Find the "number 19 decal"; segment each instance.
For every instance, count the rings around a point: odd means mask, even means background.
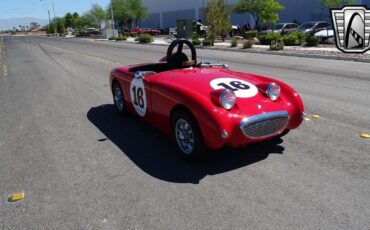
[[[131,83],[130,86],[130,95],[132,103],[136,112],[142,117],[144,117],[146,113],[147,106],[147,102],[146,97],[144,84],[142,78],[136,79],[138,78],[134,78]]]
[[[244,80],[233,78],[219,78],[212,80],[210,83],[211,87],[216,90],[219,89],[227,89],[231,90],[235,93],[236,97],[243,98],[248,98],[253,97],[258,94],[258,90],[256,86]]]

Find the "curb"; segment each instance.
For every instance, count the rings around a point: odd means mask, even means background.
[[[224,48],[214,47],[194,46],[198,49],[215,50],[221,51],[240,52],[250,53],[257,54],[273,55],[278,56],[300,57],[303,58],[312,58],[317,59],[332,60],[351,61],[365,63],[370,63],[370,58],[366,59],[351,57],[329,56],[312,54],[310,54],[287,53],[276,51],[265,51],[261,50],[259,51],[246,49]],[[167,46],[169,45],[163,44],[144,44],[129,42],[124,42],[126,43],[138,45],[144,45],[163,46]]]
[[[341,57],[333,56],[317,55],[315,54],[311,55],[309,54],[287,53],[276,51],[264,51],[262,50],[260,51],[244,49],[236,49],[222,48],[214,47],[210,48],[201,46],[196,46],[198,50],[199,49],[217,50],[221,51],[240,52],[251,53],[258,54],[262,54],[280,56],[285,56],[296,57],[309,58],[320,59],[333,60],[352,61],[357,62],[370,63],[370,59],[365,59],[350,57]]]

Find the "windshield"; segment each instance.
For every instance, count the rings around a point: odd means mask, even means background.
[[[284,26],[286,24],[277,24],[274,26],[274,30],[281,30]]]
[[[309,23],[305,23],[298,27],[298,29],[309,29],[313,27],[314,25],[314,23],[308,22]]]

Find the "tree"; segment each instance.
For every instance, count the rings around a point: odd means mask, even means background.
[[[37,22],[31,22],[30,25],[30,30],[34,30],[37,29],[37,31],[40,27],[40,23],[39,25]]]
[[[61,34],[59,35],[64,35],[65,33],[65,20],[66,19],[57,17],[55,18],[54,18],[52,23],[50,23],[54,26],[54,30],[55,32]]]
[[[254,19],[256,23],[255,28],[259,28],[261,22],[264,23],[269,22],[276,23],[279,19],[278,12],[284,9],[284,7],[276,0],[238,0],[234,6],[233,11],[238,14],[250,13]]]
[[[64,17],[65,21],[65,27],[67,28],[72,27],[74,26],[74,22],[73,22],[74,20],[72,15],[69,11]]]
[[[230,20],[230,15],[231,13],[227,6],[227,4],[226,0],[209,0],[205,11],[205,23],[208,27],[208,36],[212,41],[213,42],[217,35],[221,35],[224,41],[224,39],[225,35],[229,32],[231,27]]]
[[[50,23],[47,27],[47,33],[50,34],[54,34],[55,32],[55,24],[54,23]]]
[[[89,19],[91,24],[94,25],[100,29],[101,29],[102,23],[106,21],[107,19],[107,14],[105,10],[99,5],[97,4],[93,4],[90,10],[87,14],[87,15]]]
[[[147,17],[148,13],[147,10],[142,4],[141,0],[127,0],[127,2],[129,10],[129,18],[134,27],[138,27],[138,25],[139,21]]]
[[[111,8],[113,11],[115,21],[119,24],[123,24],[129,27],[136,26],[138,26],[139,21],[147,17],[148,13],[147,10],[142,4],[141,0],[112,0],[112,6],[110,3],[107,7],[108,16],[109,14],[111,17]]]
[[[354,3],[356,2],[353,0],[321,0],[321,2],[325,7],[329,9],[333,8],[337,8],[343,5],[355,4]]]

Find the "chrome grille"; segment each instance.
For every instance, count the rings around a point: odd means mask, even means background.
[[[242,121],[240,127],[245,135],[250,138],[258,138],[272,135],[277,133],[285,128],[287,124],[289,119],[289,114],[285,111],[278,111],[280,112],[275,112],[262,114],[247,118]]]

